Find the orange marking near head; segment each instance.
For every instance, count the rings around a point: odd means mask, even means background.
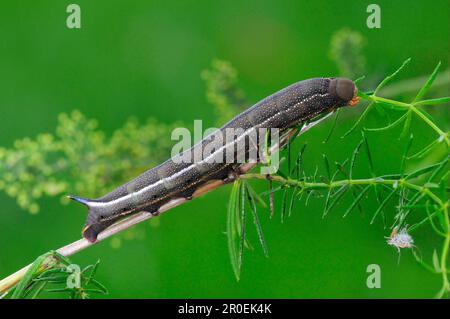
[[[357,95],[356,97],[355,97],[347,104],[351,107],[352,107],[358,104],[360,99]]]

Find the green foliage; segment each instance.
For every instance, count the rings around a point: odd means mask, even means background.
[[[268,207],[271,216],[278,211],[282,222],[293,213],[296,203],[302,200],[307,206],[311,198],[318,197],[323,203],[323,217],[328,216],[347,200],[351,200],[341,216],[346,217],[358,210],[371,213],[371,223],[379,222],[390,224],[390,228],[406,226],[411,220],[411,212],[416,211],[423,217],[407,230],[413,234],[417,228],[428,225],[443,242],[440,250],[434,248],[431,263],[424,261],[415,254],[418,262],[428,270],[442,276],[442,287],[438,297],[448,294],[450,286],[447,276],[450,239],[450,233],[448,189],[449,134],[437,126],[432,118],[420,107],[448,103],[449,97],[424,99],[438,75],[439,64],[410,103],[389,99],[379,96],[384,86],[388,86],[409,62],[408,59],[400,68],[381,82],[372,93],[359,92],[360,98],[369,102],[363,113],[344,137],[354,132],[362,125],[362,137],[349,158],[341,163],[331,164],[327,156],[323,155],[324,176],[318,174],[318,167],[313,173],[305,171],[303,161],[306,143],[295,157],[292,153],[291,141],[286,145],[285,169],[271,176],[250,173],[243,175],[233,184],[228,205],[227,226],[228,247],[232,267],[236,280],[240,279],[245,248],[252,249],[247,233],[248,219],[252,219],[264,256],[269,254],[257,211],[257,206]],[[113,187],[133,177],[150,167],[159,163],[170,154],[170,133],[175,125],[160,124],[152,120],[143,125],[132,119],[108,138],[97,127],[97,123],[75,111],[71,115],[61,114],[55,134],[42,134],[34,139],[26,138],[15,142],[13,148],[8,149],[0,148],[0,189],[15,199],[21,207],[35,214],[39,209],[38,199],[44,196],[58,196],[70,193],[93,196],[101,195]],[[237,72],[228,61],[214,60],[210,70],[203,71],[202,76],[206,83],[207,99],[215,108],[218,118],[218,123],[222,124],[238,113],[247,105],[243,91],[237,87],[238,79]],[[370,150],[368,135],[381,133],[396,127],[403,124],[402,137],[410,137],[400,157],[401,161],[397,172],[384,175],[377,174]],[[342,75],[354,78],[364,73],[366,62],[362,52],[366,40],[358,33],[344,28],[335,34],[331,43],[331,55]],[[9,293],[19,297],[37,296],[45,283],[64,283],[64,267],[69,262],[60,256],[52,254],[39,257],[16,290]],[[437,137],[415,154],[410,154],[410,148],[415,139],[411,123],[413,116],[423,122],[436,133]],[[365,128],[365,120],[373,110],[403,112],[398,118],[382,127]],[[69,291],[64,287],[60,287],[55,291],[67,291],[74,297],[86,297],[86,292],[105,292],[101,285],[93,288],[87,285],[94,282],[90,273],[84,280],[85,288],[81,291]],[[269,191],[259,195],[250,185],[250,180],[263,180],[269,183]],[[361,165],[361,153],[365,154],[368,176],[356,178],[354,173],[356,165]],[[424,161],[418,166],[406,164],[434,153],[434,162]],[[372,195],[378,200],[378,207],[365,207],[365,198]],[[280,210],[275,208],[274,196],[278,192],[282,193]],[[47,272],[41,272],[42,263],[50,264],[48,258],[56,260]],[[396,206],[396,215],[388,216],[386,207]],[[330,138],[337,122],[337,115],[324,143]],[[96,265],[87,266],[86,273],[95,271]],[[269,206],[261,199],[265,195],[269,195]]]
[[[438,66],[411,103],[406,103],[379,97],[376,94],[380,88],[393,79],[409,61],[408,59],[399,69],[380,83],[371,95],[360,92],[361,97],[369,101],[369,105],[355,124],[345,135],[346,136],[355,130],[367,114],[371,107],[381,107],[406,112],[399,119],[382,128],[362,129],[362,138],[349,158],[342,163],[335,163],[334,171],[331,170],[328,158],[324,155],[325,176],[317,176],[317,167],[314,174],[306,172],[301,164],[304,147],[300,151],[292,169],[291,166],[290,148],[287,149],[288,157],[287,171],[279,171],[276,175],[246,174],[240,177],[244,182],[250,180],[269,180],[270,194],[283,190],[280,216],[291,215],[292,205],[286,206],[286,200],[288,191],[300,199],[307,195],[305,203],[307,205],[310,196],[315,196],[324,200],[323,218],[328,215],[347,198],[351,198],[350,203],[341,216],[345,218],[358,207],[362,212],[364,199],[373,193],[380,204],[377,209],[369,208],[372,215],[371,224],[381,216],[383,224],[386,224],[385,207],[395,199],[399,200],[396,206],[397,213],[391,217],[392,221],[391,229],[406,229],[412,210],[419,211],[425,207],[425,215],[406,231],[412,233],[424,225],[429,225],[436,235],[444,239],[440,255],[434,250],[432,262],[433,266],[426,262],[414,251],[414,256],[421,265],[442,277],[442,287],[436,297],[450,296],[450,282],[447,277],[450,270],[448,263],[450,242],[449,197],[449,171],[450,147],[448,139],[449,133],[441,130],[429,115],[418,107],[425,105],[434,105],[441,102],[448,103],[450,98],[431,99],[437,103],[424,103],[423,98],[432,84],[438,70]],[[374,163],[372,159],[368,140],[364,132],[375,134],[390,129],[398,124],[405,120],[402,134],[410,135],[401,157],[398,173],[383,175],[376,174]],[[437,139],[414,155],[409,154],[414,137],[408,118],[415,115],[438,134]],[[411,161],[430,152],[438,152],[433,158],[439,158],[438,145],[445,149],[445,155],[442,160],[417,167],[409,171],[405,171],[406,162]],[[366,153],[368,171],[370,176],[363,178],[355,178],[353,172],[362,150]],[[279,184],[277,188],[272,188],[272,181]],[[240,236],[245,239],[245,232]],[[270,200],[272,208],[273,196]],[[239,204],[234,200],[235,205]]]
[[[268,251],[264,236],[257,211],[257,202],[265,207],[265,203],[261,198],[251,187],[245,180],[237,179],[233,184],[228,204],[227,222],[226,235],[227,233],[229,255],[233,271],[237,281],[239,281],[242,267],[244,248],[253,249],[246,236],[248,212],[250,210],[254,226],[255,226],[259,242],[265,256],[268,257]]]
[[[330,51],[329,55],[336,64],[339,70],[341,76],[343,76],[354,79],[359,76],[365,73],[366,62],[365,57],[363,54],[363,49],[366,43],[366,40],[359,32],[351,30],[347,28],[344,28],[334,33],[331,40]]]
[[[411,103],[406,103],[388,99],[376,95],[388,82],[393,80],[410,61],[410,58],[403,63],[401,67],[392,74],[381,81],[374,91],[371,95],[359,91],[359,96],[370,102],[365,110],[349,131],[344,136],[344,137],[351,133],[360,123],[364,118],[373,108],[377,106],[381,108],[391,109],[405,113],[395,121],[384,127],[379,128],[365,129],[372,131],[381,131],[390,129],[403,122],[404,123],[402,135],[407,135],[410,130],[411,119],[413,114],[423,121],[438,134],[438,137],[422,150],[411,156],[411,158],[420,157],[427,153],[433,148],[440,145],[444,145],[448,149],[450,146],[449,132],[442,131],[433,121],[431,117],[423,110],[419,106],[444,104],[450,102],[450,97],[444,97],[426,100],[421,100],[431,87],[440,66],[440,62],[436,67],[426,82],[421,88]]]
[[[32,263],[24,276],[18,284],[12,289],[8,293],[4,298],[11,299],[36,299],[42,292],[55,293],[62,293],[73,299],[87,299],[93,294],[108,294],[107,288],[94,278],[99,264],[99,260],[95,264],[89,265],[77,273],[78,265],[74,265],[69,259],[53,251],[51,251],[40,256]]]
[[[35,139],[25,138],[14,142],[14,147],[9,149],[0,148],[0,189],[10,196],[15,198],[20,207],[36,214],[39,210],[38,199],[44,196],[58,196],[73,193],[91,197],[102,195],[113,187],[133,177],[164,159],[170,154],[171,142],[168,137],[175,126],[159,123],[151,119],[142,125],[137,120],[133,119],[126,121],[123,127],[118,129],[109,138],[100,130],[95,120],[88,119],[78,111],[74,111],[70,115],[61,114],[58,119],[58,125],[54,134],[40,134]]]
[[[217,121],[218,125],[222,125],[237,114],[248,105],[245,99],[245,95],[243,91],[237,87],[238,78],[238,74],[235,68],[228,61],[214,60],[211,65],[211,70],[204,70],[201,75],[206,84],[206,95],[208,102],[214,106],[217,116]]]

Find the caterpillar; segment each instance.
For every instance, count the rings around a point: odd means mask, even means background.
[[[70,198],[88,207],[88,216],[82,231],[82,236],[91,242],[95,242],[99,233],[118,221],[137,213],[144,211],[154,214],[158,214],[158,209],[172,199],[181,198],[190,199],[196,190],[207,183],[219,180],[227,183],[240,166],[236,158],[241,155],[248,156],[251,150],[259,147],[258,141],[254,139],[255,134],[249,134],[261,128],[276,128],[283,132],[301,123],[307,122],[317,116],[344,106],[352,106],[358,103],[357,88],[351,80],[344,78],[312,78],[295,83],[265,98],[238,115],[220,128],[217,132],[222,133],[229,129],[234,129],[237,133],[229,140],[215,139],[215,134],[210,135],[182,154],[191,155],[208,147],[212,151],[204,158],[188,162],[175,161],[173,157],[97,199],[91,199],[70,195]],[[233,155],[231,160],[223,160],[228,150]],[[262,138],[256,134],[256,139]],[[256,161],[261,161],[259,156]]]

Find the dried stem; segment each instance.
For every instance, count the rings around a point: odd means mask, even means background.
[[[106,239],[131,227],[137,224],[155,217],[156,216],[146,212],[143,212],[132,216],[112,226],[99,234],[98,239],[95,243],[92,243],[83,238],[56,250],[60,254],[66,257],[73,255],[80,251],[90,247]],[[0,297],[4,294],[18,283],[25,274],[31,265],[30,264],[0,281]],[[207,184],[197,189],[193,196],[195,198],[202,196],[202,195],[227,184],[222,181],[218,180]],[[189,200],[182,198],[175,199],[164,205],[159,209],[159,213],[165,212],[184,203]],[[270,152],[276,152],[281,147],[296,133],[296,129],[291,129],[280,142],[280,145],[273,145],[270,150]],[[299,134],[302,134],[320,122],[329,117],[332,113],[329,113],[328,115],[316,121],[303,126]],[[240,168],[240,173],[244,174],[250,171],[257,164],[253,163],[242,164]]]

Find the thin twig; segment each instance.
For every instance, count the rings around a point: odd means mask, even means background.
[[[142,212],[132,216],[110,227],[101,233],[100,233],[96,242],[92,243],[83,238],[60,248],[56,250],[59,254],[67,257],[75,254],[80,251],[90,247],[141,222],[151,219],[155,216],[147,212]],[[30,264],[0,281],[0,296],[2,295],[17,284],[25,274],[31,265]],[[223,181],[217,180],[198,188],[192,197],[196,198],[201,196],[226,184]],[[159,209],[159,213],[165,212],[184,203],[189,200],[181,198],[170,201]],[[321,118],[316,121],[303,126],[299,134],[301,134],[307,131],[311,128],[329,117],[333,113],[330,113],[326,116]],[[245,163],[240,168],[241,175],[247,173],[257,165],[256,163]],[[296,133],[296,129],[291,129],[281,141],[280,140],[281,148]],[[270,152],[275,152],[279,150],[280,146],[278,144],[271,147]]]

